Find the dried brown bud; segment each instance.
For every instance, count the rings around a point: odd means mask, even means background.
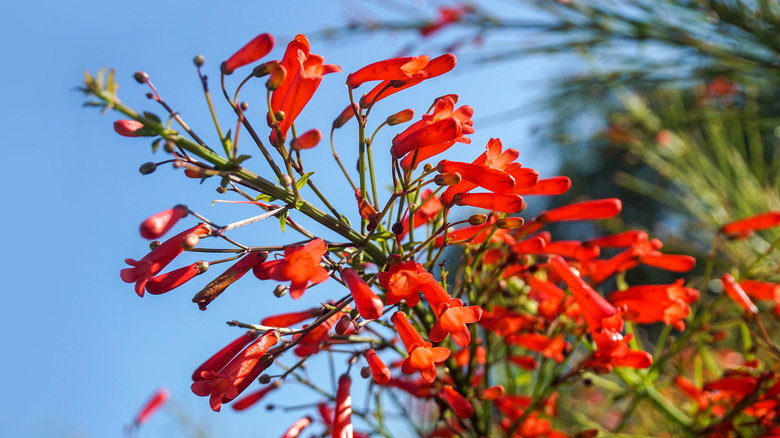
[[[405,232],[405,228],[404,224],[400,222],[397,222],[393,224],[392,229],[393,234],[397,235],[401,235]]]
[[[334,332],[339,335],[344,335],[348,333],[350,329],[352,323],[352,319],[347,315],[343,315],[338,321],[335,325]]]
[[[360,374],[362,378],[366,379],[372,376],[372,374],[369,367],[363,367],[361,370]]]
[[[272,91],[278,89],[281,85],[285,78],[287,73],[285,67],[281,65],[277,64],[276,67],[271,70],[269,78],[266,83],[267,89]]]
[[[242,111],[247,111],[249,108],[249,106],[248,102],[241,102],[240,107]]]
[[[143,164],[139,167],[139,172],[144,175],[147,175],[153,173],[156,169],[157,165],[152,162],[148,162]]]
[[[288,292],[289,288],[285,286],[280,284],[274,289],[273,294],[278,298],[283,296]]]
[[[403,123],[407,122],[414,117],[414,111],[411,109],[406,109],[392,115],[387,118],[386,121],[387,125],[392,126]]]
[[[255,67],[253,71],[253,76],[257,77],[261,77],[265,76],[269,74],[274,70],[279,67],[279,61],[269,61]]]
[[[266,384],[270,382],[271,380],[271,376],[267,374],[263,374],[258,378],[258,382],[261,384]]]
[[[166,141],[163,147],[164,151],[168,153],[173,153],[175,150],[175,145],[174,143],[170,141]]]
[[[456,172],[452,173],[446,172],[448,173],[442,173],[438,174],[434,177],[434,181],[436,185],[443,186],[447,186],[454,185],[460,183],[462,179],[460,174]]]
[[[496,226],[501,229],[514,229],[521,228],[524,223],[524,219],[519,217],[510,217],[506,218],[497,219]]]
[[[350,106],[347,106],[333,122],[332,129],[337,129],[341,127],[349,121],[353,117],[358,113],[359,109],[357,103],[355,103]]]

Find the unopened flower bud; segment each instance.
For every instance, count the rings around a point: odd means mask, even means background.
[[[144,175],[147,175],[153,173],[156,169],[157,165],[152,162],[148,162],[143,164],[139,167],[139,172]]]
[[[218,192],[216,193],[222,194],[226,192],[226,189],[224,187],[220,186],[218,186],[215,190]]]
[[[388,259],[387,261],[387,265],[390,266],[398,264],[403,262],[403,261],[402,257],[398,254],[392,254]]]
[[[487,220],[487,216],[484,214],[476,214],[469,217],[468,222],[471,225],[479,225],[484,224]]]
[[[240,107],[242,111],[247,111],[249,108],[249,106],[248,102],[241,102]]]
[[[343,315],[338,321],[335,325],[334,329],[335,333],[339,335],[343,335],[347,334],[350,330],[352,322],[352,320],[349,315]]]
[[[144,72],[140,71],[136,72],[135,72],[133,76],[136,81],[141,84],[147,83],[148,79],[148,74]]]
[[[404,224],[400,222],[397,222],[393,224],[392,229],[393,234],[397,235],[401,235],[405,232],[405,228]]]
[[[271,69],[269,78],[266,83],[267,89],[273,91],[279,88],[284,80],[286,76],[287,72],[285,67],[281,65],[277,65],[276,68]]]
[[[392,115],[387,118],[386,121],[387,125],[392,126],[403,123],[407,122],[414,117],[414,111],[411,109],[406,109]]]
[[[322,134],[320,130],[315,128],[306,132],[300,136],[292,140],[291,145],[292,148],[298,150],[304,149],[308,149],[312,148],[318,144],[322,138]]]
[[[284,187],[289,187],[292,183],[292,178],[288,175],[283,175],[280,182]]]
[[[271,73],[275,69],[279,66],[279,61],[269,61],[255,67],[253,71],[253,76],[258,77],[262,77],[267,75]]]
[[[175,145],[174,143],[170,141],[166,141],[163,147],[164,151],[168,153],[173,153],[175,150]]]
[[[274,113],[274,117],[276,120],[277,121],[282,121],[286,116],[287,115],[283,112],[285,111],[276,111],[278,112]]]
[[[462,179],[460,174],[456,172],[452,173],[447,172],[438,174],[434,177],[434,181],[436,185],[443,186],[447,186],[454,185],[460,183]]]
[[[153,93],[149,92],[145,94],[145,97],[148,99],[153,99],[155,97]]]
[[[285,286],[280,284],[274,289],[273,294],[278,298],[284,296],[288,291],[288,287]]]
[[[162,244],[161,243],[161,242],[157,240],[156,240],[149,242],[149,247],[152,251],[153,250]]]
[[[360,314],[358,310],[359,309],[353,309],[350,311],[350,315],[351,319],[354,319],[361,315]]]
[[[369,367],[363,367],[361,370],[360,374],[362,378],[366,379],[372,376],[371,371]]]
[[[431,172],[433,168],[433,167],[430,163],[426,163],[423,168],[425,172]]]
[[[459,97],[457,94],[448,94],[439,97],[434,100],[434,104],[440,100],[442,100],[448,98],[448,97],[452,99],[454,104],[457,104]]]
[[[266,410],[270,411],[275,409],[275,405],[273,404],[267,404],[266,406]]]
[[[524,219],[519,217],[510,217],[506,218],[497,219],[496,226],[501,229],[516,229],[522,227],[524,223]]]
[[[341,127],[349,121],[353,117],[358,113],[359,109],[357,103],[353,103],[351,106],[347,106],[341,113],[333,122],[332,129],[337,129]]]
[[[199,54],[194,57],[193,62],[197,67],[200,67],[204,65],[205,61],[205,59],[203,55]]]
[[[182,246],[185,250],[189,250],[197,246],[198,243],[200,238],[199,237],[196,233],[190,233],[185,236],[182,240]]]
[[[270,382],[271,380],[271,376],[267,374],[263,374],[258,378],[258,382],[261,384],[266,384]]]
[[[142,134],[136,133],[144,127],[142,123],[135,120],[125,119],[127,120],[119,120],[114,123],[114,129],[116,133],[122,136],[129,137],[138,137]]]

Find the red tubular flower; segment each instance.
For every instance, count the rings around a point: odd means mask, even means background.
[[[525,208],[525,203],[522,196],[510,193],[506,194],[482,193],[459,193],[452,198],[455,205],[466,205],[498,212],[513,213],[521,211]]]
[[[470,418],[474,413],[473,407],[469,401],[459,393],[450,385],[443,385],[441,392],[441,396],[447,403],[458,417],[463,418]]]
[[[192,392],[199,396],[210,396],[210,407],[216,412],[220,411],[224,398],[231,400],[238,396],[245,387],[239,388],[239,386],[256,366],[261,358],[271,346],[275,345],[280,339],[277,331],[270,331],[265,333],[219,370],[205,370],[201,372],[201,378],[191,385]],[[247,383],[252,382],[248,379]]]
[[[341,317],[342,313],[336,313],[306,334],[296,334],[293,339],[296,340],[300,337],[302,337],[294,351],[297,356],[302,357],[309,355],[318,353],[321,349],[321,344],[329,340],[330,336],[329,332]],[[348,306],[344,308],[344,312],[349,312],[349,307]]]
[[[550,260],[550,265],[554,271],[566,284],[570,289],[572,294],[579,305],[590,331],[595,332],[600,331],[611,317],[618,315],[618,320],[614,321],[609,321],[610,328],[620,331],[623,327],[623,323],[619,316],[617,309],[608,302],[589,286],[560,256],[553,256]]]
[[[721,278],[726,294],[734,301],[742,307],[746,312],[754,315],[758,313],[758,309],[756,307],[742,288],[730,274],[725,273]]]
[[[583,243],[589,246],[598,246],[604,248],[617,248],[628,247],[635,244],[643,243],[648,241],[648,237],[646,232],[637,230],[630,230],[628,231],[622,232],[588,240]]]
[[[479,392],[478,397],[481,400],[495,400],[505,395],[505,388],[501,385],[494,385],[484,389]]]
[[[346,268],[341,271],[342,278],[346,283],[352,294],[357,310],[363,318],[370,320],[378,319],[383,314],[384,305],[381,300],[371,288],[357,273],[353,268]]]
[[[576,241],[555,241],[553,242],[547,242],[544,249],[545,253],[560,255],[564,257],[580,261],[594,259],[600,255],[600,249],[598,246],[590,245],[585,246],[582,242]]]
[[[453,299],[438,282],[432,280],[423,286],[422,290],[438,319],[432,328],[429,335],[431,342],[442,342],[450,333],[454,342],[461,347],[467,346],[471,340],[471,334],[466,324],[478,322],[482,316],[482,309],[478,306],[463,307],[463,302],[459,299]]]
[[[438,19],[421,27],[419,30],[422,36],[426,37],[453,23],[461,20],[464,15],[469,12],[469,7],[464,5],[460,5],[456,7],[440,7],[438,10]]]
[[[231,406],[234,410],[238,411],[242,411],[252,406],[258,402],[263,398],[270,392],[278,388],[281,384],[281,380],[277,380],[269,385],[267,385],[260,389],[249,394],[236,401]]]
[[[685,328],[684,320],[689,314],[691,310],[689,304],[695,302],[699,296],[699,292],[695,289],[683,287],[683,279],[679,279],[675,283],[667,285],[643,285],[630,287],[622,291],[613,292],[609,296],[609,302],[618,307],[625,307],[624,317],[628,320],[643,323],[663,322],[668,325],[673,325],[681,331]]]
[[[308,416],[300,419],[295,422],[285,433],[281,438],[298,438],[303,430],[307,427],[312,423],[312,418]]]
[[[637,259],[640,263],[662,269],[674,272],[686,272],[692,270],[696,262],[695,257],[684,255],[663,254],[657,251],[653,251],[641,256]]]
[[[289,43],[280,64],[286,70],[286,76],[277,89],[273,91],[271,99],[271,108],[274,113],[282,111],[285,117],[279,123],[279,129],[282,135],[283,139],[277,139],[274,132],[271,137],[273,143],[278,143],[278,140],[284,140],[289,129],[303,108],[311,98],[318,87],[324,75],[341,71],[340,67],[324,63],[324,59],[321,55],[311,54],[309,42],[304,35],[297,35],[293,41]]]
[[[182,218],[188,214],[188,210],[186,206],[182,205],[178,205],[170,209],[160,212],[150,217],[143,222],[140,227],[140,233],[142,237],[151,240],[157,239],[166,233]]]
[[[391,378],[391,374],[390,370],[382,361],[376,354],[374,350],[370,349],[365,352],[364,355],[371,371],[373,377],[376,382],[380,384],[384,384],[388,382]]]
[[[376,102],[402,90],[418,84],[424,80],[438,76],[448,72],[453,69],[456,63],[456,57],[452,54],[445,54],[431,60],[422,68],[415,73],[412,78],[399,80],[395,80],[385,79],[360,99],[360,106],[366,108]]]
[[[336,399],[336,408],[333,423],[333,429],[332,438],[353,438],[353,428],[351,418],[352,409],[350,392],[351,380],[348,374],[344,374],[339,377]]]
[[[435,364],[445,361],[450,355],[450,350],[444,347],[433,347],[430,342],[425,342],[418,332],[411,324],[402,312],[396,312],[391,319],[403,342],[409,356],[403,361],[402,368],[402,372],[406,374],[411,374],[418,370],[422,377],[426,382],[431,383],[435,380],[437,372]]]
[[[203,261],[199,261],[190,265],[173,271],[158,275],[148,280],[145,286],[146,291],[154,295],[158,295],[167,292],[176,288],[187,282],[195,276],[200,274],[208,268],[208,264]]]
[[[359,215],[364,219],[369,222],[368,226],[370,230],[374,229],[376,226],[376,222],[380,215],[380,212],[363,197],[360,189],[356,189],[355,195],[358,205]]]
[[[346,83],[349,88],[356,88],[366,82],[378,80],[383,81],[388,81],[397,80],[401,81],[411,79],[417,76],[422,77],[428,76],[422,69],[429,64],[429,57],[425,55],[417,57],[403,57],[384,60],[370,64],[348,75]]]
[[[759,214],[723,225],[719,232],[733,239],[741,238],[749,236],[755,231],[765,230],[776,226],[780,224],[780,211],[772,211]]]
[[[621,200],[615,198],[604,199],[588,201],[566,205],[561,207],[546,211],[537,217],[537,222],[546,223],[553,222],[579,220],[587,220],[604,219],[613,217],[620,213],[622,206]]]
[[[122,280],[128,283],[135,283],[135,290],[138,295],[143,297],[144,293],[144,287],[149,280],[158,273],[183,251],[182,243],[187,235],[192,234],[202,237],[206,236],[211,232],[211,228],[205,224],[200,224],[178,234],[159,245],[140,260],[126,259],[125,262],[133,267],[123,269],[120,273]]]
[[[261,321],[262,325],[278,327],[290,327],[290,326],[308,319],[316,317],[320,315],[321,308],[314,308],[299,312],[294,312],[276,315],[267,317]]]
[[[192,375],[193,382],[203,379],[201,375],[202,371],[217,370],[221,369],[242,350],[247,345],[259,336],[259,332],[250,330],[245,333],[222,349],[206,361],[195,370]]]
[[[144,126],[142,123],[135,120],[119,120],[114,123],[114,129],[116,133],[122,136],[129,137],[138,137],[142,135],[136,132],[141,130]]]
[[[437,166],[437,170],[441,173],[456,173],[460,174],[461,178],[477,186],[482,187],[495,193],[507,193],[515,187],[515,179],[505,171],[477,165],[469,163],[457,162],[446,160],[441,160]]]
[[[404,263],[392,264],[388,272],[380,272],[378,275],[379,282],[387,292],[385,299],[387,305],[393,305],[405,299],[407,304],[411,307],[416,306],[419,301],[419,293],[423,285],[434,280],[433,276],[425,270],[422,265],[411,260]]]
[[[284,259],[267,262],[255,267],[253,273],[261,280],[273,279],[279,281],[291,280],[290,295],[294,300],[300,298],[310,283],[315,284],[325,281],[329,275],[327,270],[319,265],[328,248],[322,239],[316,239],[304,245],[285,248]]]
[[[529,370],[534,370],[538,365],[537,361],[533,356],[529,355],[524,355],[522,356],[509,356],[509,361],[515,365],[524,369]]]
[[[740,287],[752,298],[758,300],[768,300],[773,301],[778,304],[780,304],[780,284],[769,282],[746,279],[739,282]]]
[[[564,358],[564,353],[568,346],[563,337],[560,335],[553,338],[537,333],[518,333],[509,336],[507,341],[513,344],[519,345],[529,350],[541,352],[545,357],[553,359],[558,362],[562,362]]]
[[[391,149],[391,153],[395,158],[402,157],[412,151],[426,147],[452,142],[454,143],[457,138],[461,137],[462,131],[462,126],[459,121],[453,118],[448,118],[432,123],[405,136],[403,140],[394,140]]]
[[[503,337],[513,334],[522,330],[532,330],[535,324],[536,318],[527,314],[514,312],[502,306],[493,306],[491,311],[484,311],[482,317],[479,322],[481,326]]]
[[[243,257],[207,285],[192,298],[192,302],[197,304],[200,310],[206,310],[208,304],[218,297],[230,285],[245,275],[250,270],[260,265],[267,259],[268,253],[264,251],[259,251],[255,252],[251,252]]]
[[[314,147],[320,142],[322,138],[322,132],[318,129],[313,129],[306,132],[292,141],[291,143],[291,147],[296,150],[309,149]]]
[[[539,180],[536,184],[530,187],[518,187],[512,190],[513,193],[524,195],[559,195],[565,193],[571,186],[571,182],[570,178],[563,176],[557,176]]]
[[[236,69],[247,64],[254,62],[265,56],[270,52],[274,45],[274,39],[272,35],[265,33],[259,35],[248,43],[234,54],[226,61],[221,64],[221,70],[223,74],[230,75]]]
[[[142,408],[133,420],[133,424],[137,427],[147,422],[152,415],[167,402],[170,397],[170,391],[166,388],[159,388],[153,395],[143,406]]]

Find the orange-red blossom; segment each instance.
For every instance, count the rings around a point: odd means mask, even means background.
[[[445,361],[450,355],[450,350],[444,347],[433,347],[431,343],[424,340],[416,329],[411,324],[404,313],[400,312],[396,312],[391,319],[400,336],[409,356],[403,361],[402,368],[402,372],[406,374],[412,374],[416,371],[419,371],[422,377],[426,382],[431,383],[435,380],[437,373],[435,364]]]
[[[293,246],[285,248],[283,259],[264,262],[253,269],[254,275],[263,280],[291,281],[290,288],[290,296],[294,299],[300,298],[305,291],[309,284],[316,284],[325,281],[329,275],[327,270],[320,265],[320,261],[327,251],[327,246],[322,239],[316,239],[302,246]]]
[[[357,273],[353,268],[346,268],[341,271],[342,278],[350,290],[352,294],[356,308],[362,317],[369,320],[377,319],[383,314],[384,305],[379,297],[372,289]]]

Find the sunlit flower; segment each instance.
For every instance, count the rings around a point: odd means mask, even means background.
[[[170,397],[170,391],[166,388],[159,388],[143,406],[134,419],[133,424],[137,427],[147,422],[151,416],[165,404]]]
[[[182,218],[188,214],[188,210],[186,206],[182,205],[178,205],[170,209],[158,213],[150,217],[143,222],[140,227],[140,233],[142,237],[152,240],[161,237],[166,233]]]
[[[224,74],[229,75],[236,69],[247,64],[254,62],[265,56],[270,52],[274,45],[274,37],[268,33],[264,33],[259,35],[244,46],[235,53],[226,61],[222,63],[221,70]]]
[[[292,246],[285,248],[284,259],[279,260],[267,261],[255,267],[253,273],[261,280],[291,281],[290,290],[290,296],[294,299],[300,298],[305,291],[309,284],[316,284],[325,281],[329,275],[328,271],[319,264],[328,247],[322,239],[316,239],[302,246]]]
[[[431,281],[435,281],[432,275],[427,272],[422,265],[411,260],[404,263],[391,265],[388,272],[380,272],[378,275],[379,282],[387,292],[385,299],[387,305],[393,305],[405,299],[407,304],[411,307],[416,306],[419,301],[419,294],[423,285]]]
[[[450,385],[444,385],[441,390],[441,396],[447,403],[458,417],[463,418],[470,418],[475,413],[472,405],[464,396],[459,393]]]
[[[416,371],[419,371],[422,377],[426,382],[431,383],[435,380],[437,373],[435,364],[445,361],[450,355],[450,350],[444,347],[433,347],[431,343],[425,341],[407,319],[405,314],[401,312],[396,312],[391,319],[400,336],[409,356],[403,361],[402,372],[406,374],[412,374]]]
[[[342,278],[350,290],[352,294],[356,308],[362,317],[369,320],[377,319],[382,315],[384,307],[382,301],[372,289],[357,273],[353,268],[346,268],[341,271]]]

